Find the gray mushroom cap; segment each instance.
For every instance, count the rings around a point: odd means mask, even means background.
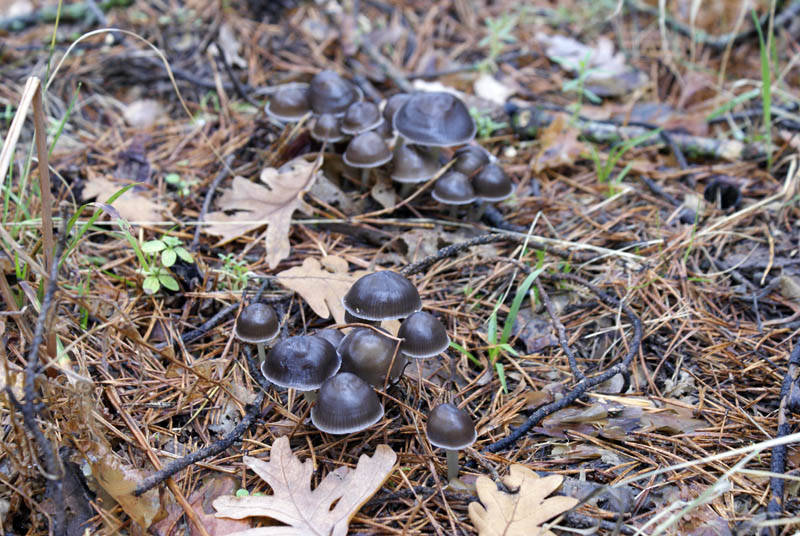
[[[397,144],[393,152],[391,177],[393,181],[403,183],[415,183],[427,181],[436,174],[439,168],[437,160],[431,155],[422,149],[406,144]]]
[[[355,86],[335,72],[330,70],[324,70],[314,76],[309,85],[309,104],[315,114],[322,114],[329,113],[341,115],[354,102],[361,98],[360,90]]]
[[[360,378],[352,373],[342,372],[330,378],[321,386],[316,403],[311,410],[311,420],[316,428],[327,433],[340,435],[354,433],[368,428],[379,421],[384,416],[384,410],[373,388]]]
[[[337,350],[342,361],[341,372],[351,372],[376,388],[382,388],[386,381],[387,373],[391,384],[397,381],[401,375],[407,363],[407,358],[399,352],[395,356],[395,341],[384,335],[370,328],[354,328],[344,337]]]
[[[429,414],[426,429],[427,438],[433,446],[451,450],[460,450],[473,444],[477,437],[474,423],[467,412],[450,403],[444,403],[435,407]]]
[[[343,140],[347,136],[340,130],[340,118],[333,114],[323,114],[317,117],[311,130],[311,136],[315,139],[321,142],[325,142],[334,143]]]
[[[235,334],[238,339],[244,342],[255,344],[268,342],[274,339],[279,333],[279,324],[277,316],[272,307],[267,304],[255,302],[245,306],[237,319],[235,326]]]
[[[277,90],[272,96],[265,108],[266,113],[275,119],[286,122],[291,122],[298,121],[311,110],[309,99],[309,89],[308,84],[287,84],[277,89]]]
[[[342,300],[344,308],[353,316],[373,321],[379,321],[403,318],[421,309],[422,305],[420,296],[417,290],[409,280],[396,272],[386,270],[364,275],[353,284]]]
[[[383,118],[377,105],[372,102],[366,101],[357,101],[350,105],[347,109],[341,123],[341,130],[346,134],[353,135],[372,130],[378,127],[383,122]]]
[[[394,116],[393,121],[394,128],[402,136],[410,142],[428,146],[445,147],[464,144],[474,139],[476,132],[476,125],[465,104],[452,94],[443,92],[422,92],[413,94],[400,108]]]
[[[472,178],[472,184],[475,191],[476,195],[484,200],[492,202],[501,201],[511,196],[514,191],[514,185],[501,167],[496,164],[491,163],[486,166]]]
[[[263,376],[271,382],[281,387],[298,389],[304,391],[310,391],[318,389],[323,382],[335,374],[340,369],[341,359],[331,343],[321,337],[301,335],[282,339],[270,349],[261,367]]]
[[[398,332],[398,337],[404,339],[400,347],[401,351],[410,357],[417,358],[428,358],[438,355],[449,347],[450,340],[446,330],[440,321],[433,315],[424,311],[418,311],[408,316],[402,323]]]
[[[343,160],[348,166],[359,168],[369,168],[378,167],[388,162],[392,157],[392,153],[384,140],[376,132],[364,132],[353,138],[348,145],[343,156]]]
[[[489,156],[485,149],[472,145],[461,148],[456,152],[454,157],[456,161],[451,169],[462,173],[468,176],[472,176],[490,162]]]
[[[385,105],[382,113],[385,120],[391,124],[396,113],[408,100],[412,95],[408,93],[397,93],[388,98]]]
[[[434,188],[431,194],[434,199],[441,203],[449,205],[457,205],[468,204],[476,200],[475,191],[468,177],[462,173],[455,171],[449,171],[435,181]]]

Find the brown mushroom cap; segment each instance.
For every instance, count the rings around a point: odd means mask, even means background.
[[[435,175],[439,168],[437,160],[433,156],[422,149],[406,144],[397,144],[393,152],[391,177],[393,181],[403,183],[416,183],[426,181]]]
[[[342,372],[325,381],[319,391],[316,403],[311,410],[311,421],[317,429],[330,434],[349,434],[363,430],[373,425],[383,417],[384,411],[373,388],[353,373]]]
[[[511,196],[514,191],[514,186],[501,167],[493,163],[487,165],[473,177],[472,182],[476,195],[484,200],[492,202],[501,201]]]
[[[382,114],[384,118],[388,123],[392,124],[394,116],[399,109],[406,103],[411,96],[409,93],[397,93],[388,98],[384,107]]]
[[[476,172],[489,163],[490,159],[484,148],[471,145],[458,150],[455,154],[456,161],[451,169],[469,176],[473,176]]]
[[[332,344],[324,339],[314,336],[295,336],[281,340],[271,348],[262,364],[262,373],[267,380],[281,387],[298,389],[304,391],[310,391],[318,389],[324,381],[334,375],[340,368],[341,360]]]
[[[372,130],[378,127],[383,122],[383,118],[377,105],[369,101],[357,101],[350,105],[347,109],[341,123],[341,130],[346,134],[353,135]]]
[[[359,317],[352,314],[349,311],[345,310],[344,319],[346,324],[367,324],[372,325],[377,327],[380,326],[381,322],[380,320],[370,320]]]
[[[279,324],[277,316],[272,307],[267,304],[255,302],[245,306],[237,319],[235,326],[235,334],[238,339],[244,342],[255,344],[268,342],[274,339],[279,333]]]
[[[410,357],[417,358],[428,358],[438,355],[449,347],[450,339],[442,323],[433,315],[424,311],[418,311],[408,316],[402,323],[398,332],[398,337],[404,339],[400,347],[401,351]]]
[[[437,406],[429,413],[426,429],[426,434],[432,446],[451,450],[460,450],[473,444],[477,437],[474,423],[467,412],[450,403],[445,403]]]
[[[376,132],[364,132],[354,137],[348,145],[343,156],[343,160],[348,166],[359,168],[369,168],[378,167],[386,163],[392,158],[392,154],[384,140]]]
[[[374,321],[390,320],[405,317],[416,311],[420,310],[422,305],[420,296],[417,290],[409,280],[395,272],[387,270],[365,275],[355,282],[343,298],[342,302],[346,310],[356,317]]]
[[[347,136],[340,130],[340,118],[333,114],[323,114],[317,117],[311,130],[311,136],[315,139],[321,142],[325,142],[334,143],[343,140]]]
[[[309,96],[309,88],[307,84],[286,84],[285,86],[278,88],[271,98],[265,109],[266,113],[277,120],[288,122],[297,121],[310,111]]]
[[[393,121],[394,128],[409,142],[428,146],[445,147],[467,143],[475,137],[476,131],[476,125],[467,108],[462,101],[450,93],[440,92],[422,92],[413,94],[400,108],[394,116]]]
[[[374,387],[382,388],[388,372],[390,382],[396,382],[401,375],[407,363],[407,359],[399,351],[392,364],[392,359],[395,349],[395,341],[369,328],[354,328],[344,337],[337,350],[342,362],[340,371],[353,373]]]
[[[334,71],[326,70],[315,75],[312,79],[309,86],[309,100],[310,106],[314,113],[319,114],[330,113],[340,115],[354,102],[360,99],[361,95],[359,89]]]
[[[434,188],[431,194],[434,199],[441,203],[449,205],[457,205],[468,204],[476,200],[475,191],[468,177],[462,173],[455,171],[449,171],[434,182]]]

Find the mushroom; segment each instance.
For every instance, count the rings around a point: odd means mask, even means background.
[[[399,349],[407,356],[418,359],[432,357],[438,355],[449,347],[450,340],[445,328],[435,316],[425,311],[418,311],[408,316],[402,323],[398,332],[398,337],[403,339]]]
[[[473,187],[477,196],[486,201],[492,202],[496,202],[504,200],[511,196],[514,191],[514,185],[500,166],[493,163],[489,163],[479,172],[473,177],[472,182]]]
[[[410,145],[402,145],[398,144],[394,148],[392,161],[393,169],[390,175],[393,181],[398,182],[402,184],[401,193],[401,197],[407,197],[409,188],[411,184],[427,181],[437,173],[439,166],[437,161],[431,154],[424,150]]]
[[[408,100],[398,109],[393,118],[394,129],[399,133],[401,137],[409,142],[432,147],[446,147],[464,144],[474,139],[476,132],[476,125],[465,104],[452,94],[443,92],[420,92],[412,94]]]
[[[302,335],[287,338],[280,341],[271,348],[261,367],[262,373],[266,379],[281,387],[295,389],[302,392],[307,401],[312,402],[316,397],[315,390],[319,389],[323,382],[338,372],[341,364],[341,359],[332,344],[323,338],[312,336]]]
[[[326,340],[331,343],[334,348],[338,348],[339,345],[344,337],[344,333],[337,329],[333,328],[326,328],[316,332],[314,336],[322,338]]]
[[[353,135],[372,130],[378,127],[384,120],[377,105],[372,102],[366,101],[356,101],[348,107],[342,120],[341,131],[346,134]]]
[[[273,340],[279,334],[279,324],[277,316],[272,307],[263,303],[255,302],[244,307],[236,321],[235,326],[235,335],[240,341],[257,345],[258,354],[261,362],[265,361],[265,344]]]
[[[264,109],[268,115],[277,120],[285,122],[291,122],[298,121],[311,110],[309,102],[309,88],[308,84],[287,84],[277,89]]]
[[[340,129],[340,118],[333,114],[323,114],[318,116],[311,130],[311,137],[321,142],[334,143],[345,139],[345,135]]]
[[[314,76],[309,85],[309,104],[315,114],[321,114],[330,113],[338,115],[342,115],[351,104],[361,98],[362,94],[358,88],[333,71],[324,70]]]
[[[341,359],[341,371],[353,373],[374,387],[381,388],[385,385],[388,375],[389,381],[396,382],[402,374],[407,362],[406,357],[399,352],[395,353],[396,345],[393,340],[377,331],[370,328],[353,328],[342,340],[337,350]]]
[[[476,200],[475,192],[471,182],[465,174],[455,171],[449,171],[434,182],[434,188],[431,194],[435,200],[450,207],[450,216],[454,218],[456,215],[456,209],[459,205],[463,205],[471,203]]]
[[[364,190],[368,184],[369,174],[371,169],[382,165],[389,161],[392,157],[392,153],[383,139],[376,132],[364,132],[353,138],[348,145],[343,156],[343,161],[349,166],[361,169],[361,186]]]
[[[477,435],[474,424],[467,412],[451,403],[444,403],[435,407],[429,414],[426,429],[428,439],[432,446],[446,449],[446,455],[449,481],[456,479],[458,475],[458,451],[470,446],[475,442]]]
[[[388,123],[393,124],[393,118],[396,113],[408,100],[412,95],[408,93],[397,93],[388,98],[383,109],[382,114],[384,118]]]
[[[410,281],[396,272],[386,270],[368,274],[358,279],[351,287],[342,299],[343,307],[352,315],[372,321],[382,321],[403,318],[421,309],[422,303],[418,291]]]
[[[317,429],[326,433],[339,435],[353,433],[366,429],[380,420],[384,414],[384,410],[373,388],[356,375],[346,372],[341,372],[325,381],[321,387],[317,401],[311,410],[311,421]]]
[[[365,324],[374,326],[379,327],[382,321],[377,321],[369,320],[353,315],[349,311],[345,311],[344,317],[345,323],[350,324]]]
[[[483,167],[489,164],[490,160],[486,150],[478,146],[473,145],[469,145],[458,150],[454,155],[455,163],[451,169],[462,173],[471,177]]]

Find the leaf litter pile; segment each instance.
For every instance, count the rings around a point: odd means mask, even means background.
[[[55,25],[56,7],[23,0],[0,4],[3,205],[0,345],[0,526],[5,534],[457,534],[791,534],[797,529],[800,452],[795,445],[800,401],[798,206],[800,3],[672,2],[568,3],[344,1],[318,2],[90,2],[64,6]],[[443,323],[452,344],[436,357],[412,360],[399,381],[377,392],[386,414],[366,431],[334,436],[318,431],[310,421],[311,405],[297,390],[277,388],[262,377],[254,348],[234,337],[235,321],[245,304],[261,301],[277,311],[281,339],[334,327],[351,330],[341,299],[359,278],[380,269],[404,274],[418,290],[425,310]],[[345,165],[347,141],[318,141],[312,134],[317,116],[276,119],[277,94],[328,70],[340,74],[362,99],[381,105],[398,92],[445,92],[469,108],[477,135],[470,145],[483,147],[514,184],[511,198],[447,207],[430,196],[458,147],[430,150],[439,171],[410,189],[393,181],[391,164],[365,171]],[[425,428],[432,408],[451,401],[474,421],[478,440],[458,453],[458,477],[449,480],[445,452],[428,441]],[[382,323],[397,344],[399,320]]]

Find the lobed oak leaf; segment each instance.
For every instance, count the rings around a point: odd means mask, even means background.
[[[556,536],[552,532],[541,527],[543,523],[574,507],[578,502],[576,498],[561,496],[546,498],[560,486],[564,477],[560,475],[550,475],[541,479],[536,473],[521,465],[515,464],[510,466],[510,474],[502,480],[509,489],[517,489],[515,493],[508,493],[498,490],[495,484],[490,478],[482,476],[477,479],[476,486],[478,495],[483,506],[477,503],[471,503],[468,510],[470,518],[481,536]]]
[[[305,258],[301,266],[294,267],[277,274],[276,279],[283,286],[298,293],[319,317],[328,318],[332,315],[338,324],[345,323],[344,317],[345,311],[341,300],[355,281],[368,272],[363,270],[348,273],[348,264],[346,260],[337,256],[330,255],[323,258],[322,262],[312,257]]]
[[[204,229],[206,233],[221,237],[220,244],[228,242],[266,224],[265,245],[269,267],[273,268],[290,254],[289,234],[292,216],[295,210],[305,210],[306,206],[302,198],[314,183],[318,172],[319,162],[309,162],[303,159],[296,159],[286,164],[279,169],[265,168],[259,177],[266,187],[257,184],[239,176],[234,177],[231,187],[224,190],[218,201],[220,210],[206,215],[206,221],[211,224]]]
[[[217,509],[217,516],[238,519],[257,516],[268,517],[284,523],[289,526],[270,526],[251,529],[237,533],[242,536],[309,535],[345,536],[351,519],[360,508],[381,487],[392,471],[396,460],[396,454],[386,445],[379,445],[371,458],[365,454],[360,457],[355,470],[345,467],[341,467],[328,474],[313,491],[310,486],[313,469],[311,460],[301,461],[292,454],[288,438],[282,437],[274,441],[269,462],[245,456],[244,463],[271,487],[273,495],[240,497],[228,496],[217,498],[212,505]]]

